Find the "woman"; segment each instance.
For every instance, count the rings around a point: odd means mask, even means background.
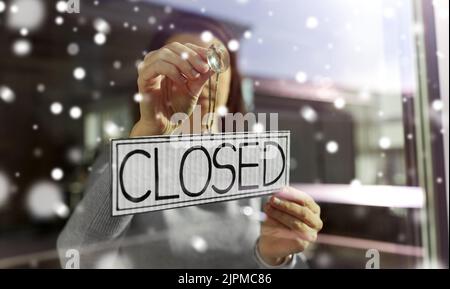
[[[68,250],[75,249],[80,253],[80,266],[85,267],[101,267],[105,266],[143,268],[206,268],[210,267],[241,268],[261,267],[272,268],[304,268],[305,264],[297,254],[305,250],[310,243],[315,241],[322,226],[319,206],[306,194],[290,187],[276,193],[263,207],[267,217],[261,225],[258,216],[261,200],[257,198],[211,204],[129,216],[111,217],[111,184],[107,154],[103,154],[95,164],[83,199],[68,222],[58,239],[58,251],[64,268]],[[138,70],[138,89],[143,98],[140,104],[140,118],[131,131],[130,137],[170,134],[176,129],[188,125],[192,133],[203,133],[208,127],[203,123],[200,131],[196,131],[191,118],[189,123],[173,124],[169,118],[175,113],[193,114],[194,109],[199,109],[202,116],[208,113],[209,105],[208,91],[215,88],[215,82],[209,83],[209,79],[215,79],[213,71],[209,68],[206,58],[207,48],[213,43],[228,43],[231,37],[223,26],[206,17],[176,16],[176,28],[160,32],[152,41],[152,51],[148,53]],[[221,75],[216,94],[216,107],[227,106],[229,113],[242,112],[242,96],[235,54],[231,52],[231,67]],[[202,40],[200,36],[203,31],[210,31],[214,37],[209,41]],[[211,129],[216,133],[219,128],[219,118]]]

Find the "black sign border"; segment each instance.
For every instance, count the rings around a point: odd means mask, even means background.
[[[143,209],[155,207],[186,203],[194,201],[181,201],[173,202],[157,205],[152,205],[129,208],[119,208],[119,201],[118,166],[118,149],[120,145],[137,144],[149,144],[175,142],[202,141],[206,135],[194,135],[190,136],[186,135],[180,135],[179,138],[194,137],[200,137],[200,139],[194,139],[176,140],[177,136],[160,136],[152,137],[147,141],[141,141],[148,138],[135,138],[140,141],[116,143],[116,205],[116,212]],[[290,146],[289,139],[290,131],[278,131],[276,132],[265,132],[266,135],[261,135],[265,133],[254,133],[254,135],[246,133],[240,133],[238,137],[235,133],[216,134],[211,136],[211,140],[219,140],[223,137],[223,140],[262,139],[271,139],[275,138],[280,139],[285,139],[285,151],[288,152],[289,146]],[[223,199],[229,201],[267,195],[277,190],[283,189],[281,187],[268,190],[262,190],[233,195],[231,196],[221,196],[206,198],[200,200]],[[197,203],[174,207],[172,208],[165,208],[155,209],[150,211],[136,212],[125,214],[114,215],[114,209],[112,212],[112,217],[117,217],[137,214],[142,213],[148,213],[179,208],[200,205],[215,203],[223,200],[217,201],[210,201],[203,203]],[[111,160],[112,162],[113,146],[114,141],[125,141],[131,139],[115,139],[111,141]],[[286,159],[285,168],[286,172],[285,177],[285,184],[287,185],[288,176],[289,172],[287,168],[289,160]],[[247,195],[252,195],[254,194],[258,194],[255,196],[241,197]],[[286,153],[287,158],[291,154]],[[112,170],[111,168],[111,181],[112,179]]]

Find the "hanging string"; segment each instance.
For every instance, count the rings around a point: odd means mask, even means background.
[[[209,80],[209,103],[208,112],[209,112],[208,116],[207,129],[210,135],[211,133],[212,135],[212,130],[214,123],[215,116],[214,116],[216,109],[217,100],[218,94],[218,86],[220,73],[216,73],[216,77],[214,91],[214,99],[212,96],[212,79],[210,75]]]

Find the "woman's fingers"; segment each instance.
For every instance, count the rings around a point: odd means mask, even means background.
[[[320,214],[320,208],[314,200],[307,194],[301,191],[291,187],[284,187],[281,191],[276,194],[276,196],[278,196],[282,198],[283,199],[289,200],[297,203],[302,206],[308,207],[313,213],[321,215]]]
[[[159,50],[148,53],[139,69],[139,75],[140,81],[137,83],[148,82],[160,75],[165,75],[178,84],[186,83],[190,80],[194,89],[203,86],[211,74],[209,67],[205,59],[203,59],[201,54],[207,54],[201,48],[194,45],[190,45],[198,51],[196,51],[185,45],[175,42],[167,45]]]
[[[269,217],[266,221],[261,228],[261,234],[265,236],[273,237],[281,239],[287,239],[292,240],[299,239],[299,233],[295,232],[288,227],[281,223],[275,219]]]
[[[194,80],[200,77],[200,73],[186,60],[184,59],[179,55],[171,50],[167,48],[162,48],[159,54],[159,59],[163,60],[174,65],[175,66],[189,79]]]
[[[156,73],[147,73],[148,71],[155,72],[156,68],[155,65],[160,64],[161,60],[174,66],[186,77],[193,80],[199,77],[200,73],[195,70],[188,62],[184,60],[178,55],[169,49],[167,48],[162,48],[157,53],[152,55],[144,60],[144,62],[141,67],[141,72],[145,74],[150,79],[154,78]]]
[[[208,80],[210,76],[214,75],[214,71],[210,70],[207,73],[201,74],[201,76],[197,79],[188,83],[189,91],[191,91],[194,96],[198,96],[199,94],[207,83]]]
[[[205,73],[209,71],[209,66],[206,60],[206,55],[205,58],[196,51],[192,49],[195,45],[187,45],[189,44],[184,45],[177,42],[174,42],[167,45],[166,47],[172,51],[180,57],[184,61],[189,63],[197,72],[201,73]]]
[[[176,66],[162,59],[158,59],[150,64],[146,64],[142,66],[139,72],[139,78],[147,81],[156,77],[162,75],[166,76],[174,82],[181,86],[186,86],[187,80]]]
[[[294,217],[269,205],[265,205],[265,212],[269,217],[274,219],[285,226],[289,228],[294,232],[301,238],[308,241],[313,242],[317,239],[317,231],[312,229],[307,225],[297,218]]]
[[[201,47],[190,43],[186,43],[188,44],[184,45],[196,52],[203,60],[203,61],[207,62],[207,53],[208,49]]]
[[[305,223],[310,227],[319,231],[323,228],[323,223],[318,215],[313,213],[309,207],[302,206],[292,201],[282,199],[273,195],[270,201],[271,206],[275,207],[275,208],[288,214],[300,220]]]

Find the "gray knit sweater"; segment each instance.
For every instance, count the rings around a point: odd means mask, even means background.
[[[75,210],[58,238],[57,245],[62,267],[65,268],[68,260],[67,252],[78,252],[80,267],[85,268],[263,268],[269,267],[261,259],[255,249],[255,244],[259,235],[261,198],[248,199],[210,204],[128,216],[112,217],[111,206],[111,185],[108,147],[94,165],[86,186],[84,197]],[[297,255],[288,263],[277,267],[284,268],[306,268],[302,256]]]

